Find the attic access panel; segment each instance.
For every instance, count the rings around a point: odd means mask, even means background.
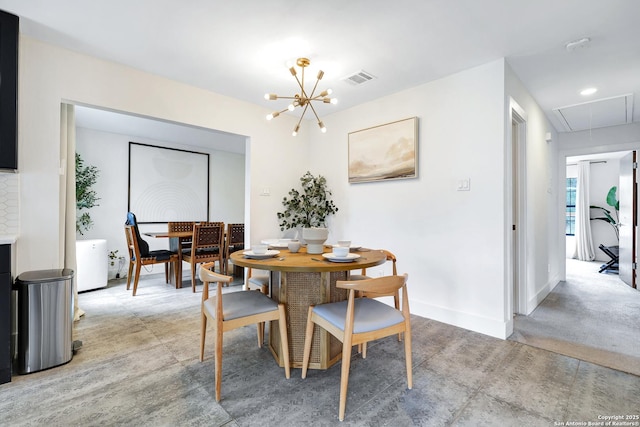
[[[597,100],[587,102],[553,109],[554,113],[567,131],[578,131],[632,123],[633,119],[633,93],[619,96]]]

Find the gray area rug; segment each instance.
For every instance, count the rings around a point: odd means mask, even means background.
[[[573,357],[625,372],[640,375],[640,292],[624,284],[617,275],[597,273],[602,262],[583,262],[575,260],[567,260],[567,280],[560,283],[529,316],[516,316],[514,330],[510,340]]]

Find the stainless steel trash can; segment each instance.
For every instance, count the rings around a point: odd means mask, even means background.
[[[70,269],[56,269],[25,272],[20,274],[15,281],[15,289],[17,293],[17,373],[22,374],[31,373],[60,365],[69,362],[73,356],[72,347],[73,301],[73,281],[74,271]]]

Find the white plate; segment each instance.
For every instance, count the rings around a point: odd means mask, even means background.
[[[263,254],[255,254],[252,250],[248,250],[243,252],[243,253],[246,258],[257,259],[265,259],[273,257],[279,254],[280,252],[281,251],[275,250],[267,250],[267,252]]]
[[[269,247],[283,249],[287,249],[288,247],[288,243],[293,239],[266,239],[261,241],[262,244],[267,244]]]
[[[352,253],[347,254],[347,256],[343,257],[339,257],[337,256],[333,253],[323,253],[322,256],[330,261],[335,262],[351,262],[355,260],[360,257],[360,255]]]
[[[352,244],[349,248],[350,248],[350,251],[356,251],[361,248],[361,246]],[[338,243],[331,246],[335,248],[340,246],[338,245]]]

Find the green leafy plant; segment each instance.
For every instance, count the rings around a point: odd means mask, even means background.
[[[314,176],[308,171],[300,178],[301,186],[301,191],[293,188],[288,192],[288,197],[284,197],[282,203],[286,210],[277,213],[281,230],[284,230],[299,227],[307,228],[316,227],[325,227],[327,216],[337,213],[338,209],[330,198],[332,194],[327,185],[326,178],[320,175]]]
[[[100,205],[96,202],[101,199],[98,199],[96,191],[91,188],[97,181],[100,172],[96,166],[85,166],[84,162],[80,155],[76,152],[75,157],[76,189],[76,231],[82,235],[92,227],[93,223],[88,210],[93,207]]]
[[[110,260],[110,264],[111,266],[115,266],[115,260],[116,260],[120,258],[118,255],[118,250],[114,250],[116,251],[111,251],[109,252],[108,257]]]
[[[607,195],[606,200],[607,205],[613,209],[611,210],[603,207],[591,205],[590,208],[599,210],[605,216],[599,217],[591,218],[591,220],[601,220],[606,222],[610,224],[613,228],[617,239],[619,239],[619,201],[617,198],[617,186],[613,186],[609,191]]]
[[[110,259],[109,264],[112,268],[116,266],[116,260],[118,264],[117,274],[116,272],[115,277],[116,278],[120,278],[120,274],[124,265],[125,259],[125,257],[121,256],[118,255],[118,250],[112,250],[114,251],[109,251],[108,255],[109,261]]]

